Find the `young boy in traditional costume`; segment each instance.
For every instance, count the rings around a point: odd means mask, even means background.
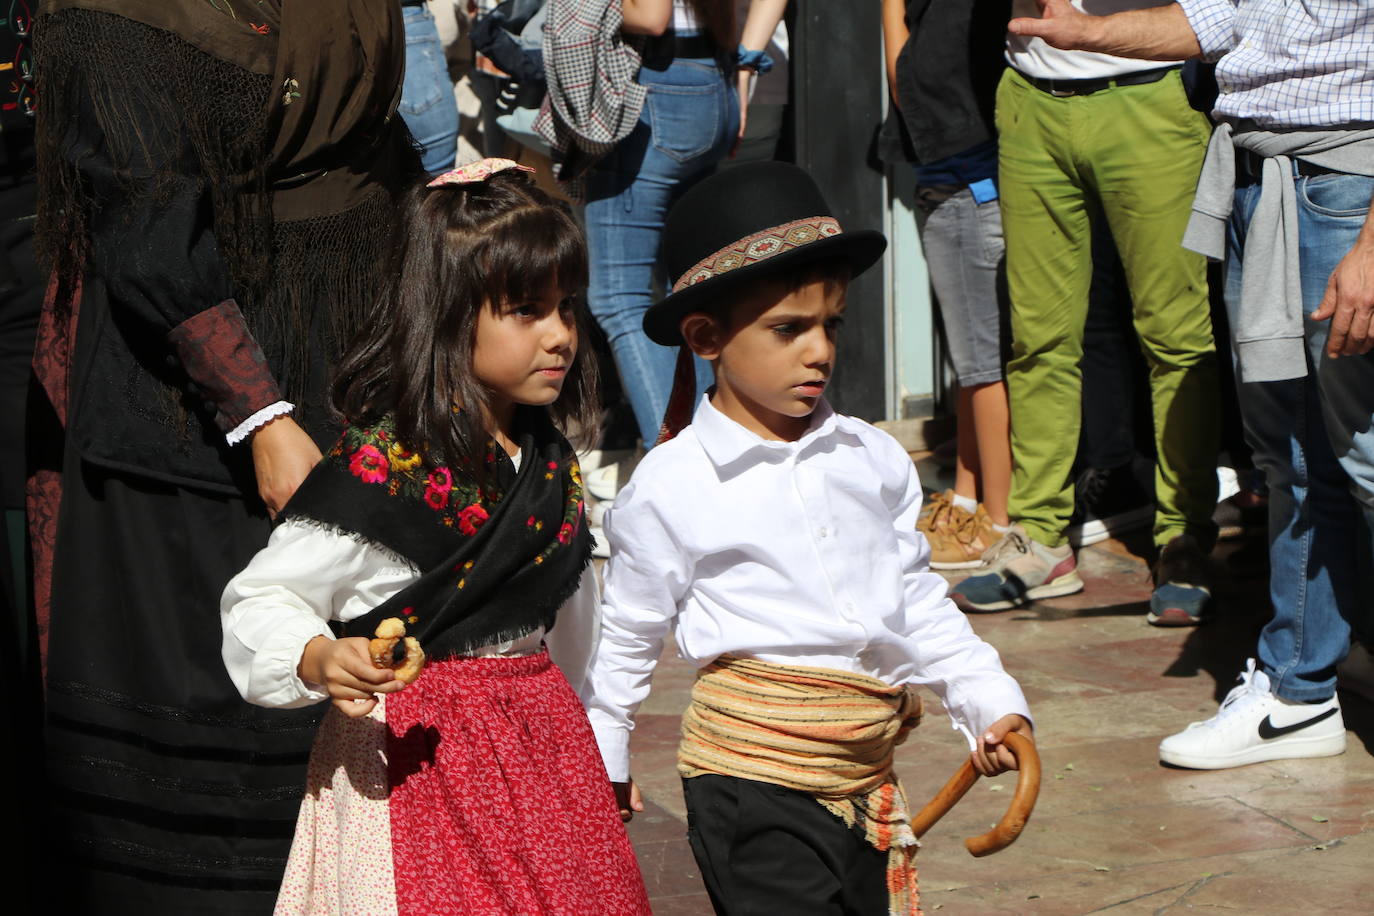
[[[658,344],[683,346],[678,392],[685,392],[691,352],[711,362],[715,382],[688,426],[646,456],[606,517],[612,552],[606,570],[602,636],[583,691],[593,728],[625,818],[642,807],[629,774],[628,738],[668,630],[675,625],[681,654],[700,669],[684,721],[679,757],[692,846],[717,913],[853,914],[918,912],[912,835],[905,800],[892,768],[894,750],[920,718],[916,684],[932,687],[970,743],[975,768],[988,776],[1016,765],[1002,741],[1010,730],[1030,737],[1029,713],[1020,688],[947,597],[945,582],[928,568],[929,546],[915,527],[923,495],[912,462],[895,439],[859,420],[834,413],[823,396],[833,370],[848,281],[878,261],[887,243],[878,231],[842,231],[811,176],[796,166],[772,162],[741,166],[704,181],[681,199],[666,220],[664,252],[674,291],[646,314],[645,330]],[[679,399],[663,426],[667,438],[691,405]]]

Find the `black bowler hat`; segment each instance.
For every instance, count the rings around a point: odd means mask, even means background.
[[[843,231],[811,175],[796,165],[779,162],[758,162],[727,168],[690,189],[669,211],[662,237],[662,257],[672,284],[672,293],[646,311],[643,326],[649,339],[666,346],[682,345],[679,326],[682,316],[705,308],[748,280],[832,258],[848,261],[854,277],[876,263],[886,248],[886,238],[876,230]]]

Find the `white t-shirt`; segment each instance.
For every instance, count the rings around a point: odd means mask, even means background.
[[[1108,78],[1179,63],[1179,61],[1153,61],[1123,58],[1107,54],[1054,48],[1040,39],[1008,34],[1006,59],[1012,67],[1024,74],[1043,79],[1093,79]],[[1073,6],[1087,13],[1099,15],[1168,5],[1171,0],[1072,0]],[[1013,0],[1013,17],[1035,17],[1039,14],[1035,0]]]
[[[698,31],[700,27],[697,20],[695,10],[684,0],[673,0],[673,18],[672,25],[673,31],[680,33],[693,33]]]

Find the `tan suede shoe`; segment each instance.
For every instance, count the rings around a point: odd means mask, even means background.
[[[1000,537],[983,506],[979,504],[973,514],[952,505],[927,534],[932,549],[931,564],[932,569],[971,569],[981,565],[982,554]]]

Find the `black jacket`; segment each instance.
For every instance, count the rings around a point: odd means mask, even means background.
[[[1006,25],[1010,15],[1010,0],[909,0],[906,9],[906,22],[910,35],[897,60],[894,91],[901,109],[890,111],[879,142],[884,160],[926,164],[952,156],[995,137],[993,117],[996,87],[1006,63],[1004,58]]]

